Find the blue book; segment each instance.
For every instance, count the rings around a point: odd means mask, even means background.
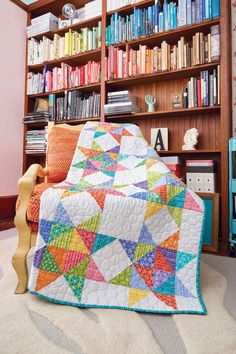
[[[163,31],[166,31],[167,13],[168,9],[167,10],[168,5],[167,4],[167,0],[164,0],[163,7]]]
[[[200,22],[204,21],[203,20],[203,0],[200,0],[199,3],[200,12],[199,13]]]
[[[213,19],[219,17],[220,15],[220,0],[211,0],[212,2],[212,17]]]
[[[157,2],[154,6],[154,32],[157,33],[159,32],[159,26],[158,22],[159,14],[159,1],[157,1]]]
[[[134,31],[134,36],[135,38],[138,37],[138,9],[134,8],[134,26],[135,24]]]
[[[153,11],[152,6],[149,6],[148,10],[149,12],[149,34],[152,34],[153,32]]]
[[[212,0],[209,0],[209,18],[212,19]]]
[[[177,28],[177,8],[176,4],[174,4],[173,11],[173,29]]]
[[[209,8],[211,0],[205,0],[205,13],[207,21],[209,18],[210,20],[209,12]]]
[[[199,23],[201,21],[200,18],[200,0],[195,0],[195,4],[196,16],[196,23]]]
[[[187,24],[187,0],[179,0],[179,12],[178,17],[179,15],[179,21],[178,25],[181,26],[183,26]]]
[[[174,27],[174,4],[172,1],[169,5],[170,9],[170,29],[173,29]]]
[[[166,25],[166,30],[170,30],[171,26],[170,24],[171,20],[170,11],[170,4],[167,4],[167,10]]]
[[[190,25],[192,24],[192,2],[191,0],[187,0],[187,24]]]
[[[207,71],[205,72],[206,84],[206,98],[205,103],[207,107],[209,104],[209,71]]]
[[[144,33],[143,26],[143,11],[140,11],[140,35],[143,36],[143,31]]]
[[[163,12],[159,12],[159,32],[163,32],[164,30],[164,26],[163,19],[164,15],[163,17]]]
[[[202,0],[202,19],[203,21],[206,20],[206,5],[205,0]]]
[[[143,36],[146,36],[146,13],[145,9],[144,9],[142,17],[143,27],[143,33],[142,31]]]
[[[196,5],[194,0],[192,3],[192,24],[196,23]]]

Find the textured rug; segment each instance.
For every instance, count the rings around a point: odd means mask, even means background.
[[[11,258],[17,243],[16,230],[14,229],[0,233],[0,354],[15,353],[25,354],[43,353],[114,354],[145,354],[166,353],[170,354],[187,353],[235,353],[236,343],[236,260],[232,259],[208,255],[203,255],[201,271],[201,289],[208,312],[207,316],[185,315],[167,315],[143,314],[119,310],[93,309],[81,309],[59,305],[47,302],[28,294],[15,296],[13,292],[16,282],[16,277],[11,266]],[[32,252],[29,256],[29,265],[32,261]]]

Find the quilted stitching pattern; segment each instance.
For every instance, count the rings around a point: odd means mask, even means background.
[[[113,307],[143,311],[171,313],[205,313],[199,290],[198,272],[201,232],[204,211],[201,199],[190,190],[170,172],[153,150],[149,147],[136,126],[129,124],[122,125],[102,123],[87,123],[80,135],[79,142],[66,181],[47,190],[42,196],[40,219],[40,226],[35,257],[30,279],[30,289],[33,293],[51,300],[78,306]]]

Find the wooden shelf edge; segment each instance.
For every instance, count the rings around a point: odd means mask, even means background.
[[[149,6],[155,3],[155,1],[153,0],[145,0],[138,2],[134,4],[121,7],[122,8],[115,9],[111,11],[107,12],[107,16],[111,16],[113,14],[117,12],[120,14],[131,11],[132,9],[137,8]]]
[[[169,151],[156,151],[157,153],[161,155],[174,154],[208,154],[213,153],[211,154],[217,153],[221,153],[221,150],[171,150]]]
[[[94,59],[93,57],[97,55],[97,54],[101,54],[101,49],[95,49],[97,50],[92,50],[84,52],[70,56],[63,57],[55,60],[49,61],[44,62],[44,63],[32,65],[28,65],[28,69],[31,70],[38,70],[43,69],[45,65],[51,65],[51,66],[65,62],[69,62],[73,60],[84,58],[92,56],[92,59]]]
[[[54,91],[42,93],[34,94],[27,95],[28,98],[30,98],[45,97],[51,94],[55,94],[64,93],[65,91],[84,90],[89,91],[95,89],[93,90],[97,90],[102,85],[99,83],[95,83],[97,84],[91,84],[87,85],[79,86],[73,88],[67,89],[65,89]]]
[[[150,74],[146,74],[129,77],[126,78],[109,80],[106,82],[108,86],[114,86],[118,85],[120,86],[123,84],[130,84],[134,83],[134,84],[138,81],[142,80],[142,83],[146,83],[146,81],[151,82],[150,80],[159,78],[160,79],[167,77],[169,79],[171,79],[176,76],[178,78],[182,77],[183,74],[187,74],[188,78],[190,74],[198,73],[203,70],[208,70],[213,68],[220,64],[220,61],[214,61],[214,62],[203,64],[193,66],[175,70],[159,71],[155,73]]]
[[[203,113],[201,114],[220,111],[221,107],[219,105],[215,106],[199,107],[189,108],[185,108],[173,110],[160,111],[152,112],[142,112],[134,114],[122,115],[106,116],[106,120],[110,121],[113,120],[134,119],[155,119],[161,117],[170,115],[172,116],[176,116],[186,114],[198,114]]]
[[[55,123],[56,125],[61,124],[68,124],[85,123],[91,121],[101,121],[101,117],[92,117],[90,118],[86,118],[74,119],[68,120],[58,121],[60,122],[56,121]]]

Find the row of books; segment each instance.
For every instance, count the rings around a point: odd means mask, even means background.
[[[86,65],[81,66],[73,67],[65,63],[62,63],[60,68],[56,67],[52,69],[49,65],[45,65],[43,73],[36,73],[31,72],[28,74],[27,91],[28,95],[41,93],[46,92],[50,92],[65,89],[70,89],[76,87],[92,84],[100,82],[100,63],[93,61],[89,61]]]
[[[212,72],[208,71],[202,71],[199,78],[191,77],[188,83],[186,88],[185,88],[182,96],[183,98],[183,108],[204,107],[209,106],[220,105],[220,64]]]
[[[82,28],[80,33],[76,31],[70,29],[63,37],[58,34],[54,34],[53,40],[50,39],[44,36],[42,40],[38,41],[32,37],[28,42],[28,65],[35,65],[40,64],[44,62],[56,60],[57,59],[74,55],[88,51],[95,50],[101,48],[101,21],[99,21],[97,27],[93,27],[92,30],[87,28]]]
[[[31,25],[27,27],[27,37],[29,38],[37,35],[41,33],[44,33],[52,31],[56,31],[58,28],[58,18],[50,12],[43,15],[32,19],[31,21]]]
[[[51,115],[50,121],[57,121],[73,120],[83,118],[100,117],[100,94],[93,92],[92,95],[87,94],[83,94],[76,90],[69,92],[65,91],[64,95],[60,96],[53,94],[49,96],[49,108]]]
[[[51,116],[52,115],[48,112],[50,111],[35,111],[27,114],[23,119],[23,124],[34,123],[46,123],[50,120]]]
[[[47,126],[45,129],[35,130],[31,130],[27,131],[26,136],[26,141],[25,152],[28,154],[40,153],[44,153],[46,152],[47,142]]]
[[[154,73],[160,71],[174,70],[215,61],[220,60],[220,43],[219,26],[212,26],[212,33],[204,37],[203,33],[197,33],[192,39],[192,43],[186,43],[185,37],[181,37],[177,45],[172,46],[165,41],[162,42],[160,47],[157,46],[151,49],[144,45],[139,45],[139,49],[137,50],[131,48],[127,51],[117,47],[109,46],[108,51],[108,56],[106,59],[106,79],[109,80],[119,78],[124,78],[131,76]]]
[[[205,20],[213,19],[220,16],[220,0],[196,0],[192,2],[192,0],[179,0],[178,3],[171,1],[164,0],[163,3],[156,1],[155,5],[143,9],[135,8],[134,9],[133,13],[124,17],[120,16],[118,12],[114,13],[111,17],[110,22],[106,30],[106,41],[107,45],[125,41],[129,41],[139,37],[146,36],[174,29],[181,26],[190,25],[194,23],[199,23]]]

